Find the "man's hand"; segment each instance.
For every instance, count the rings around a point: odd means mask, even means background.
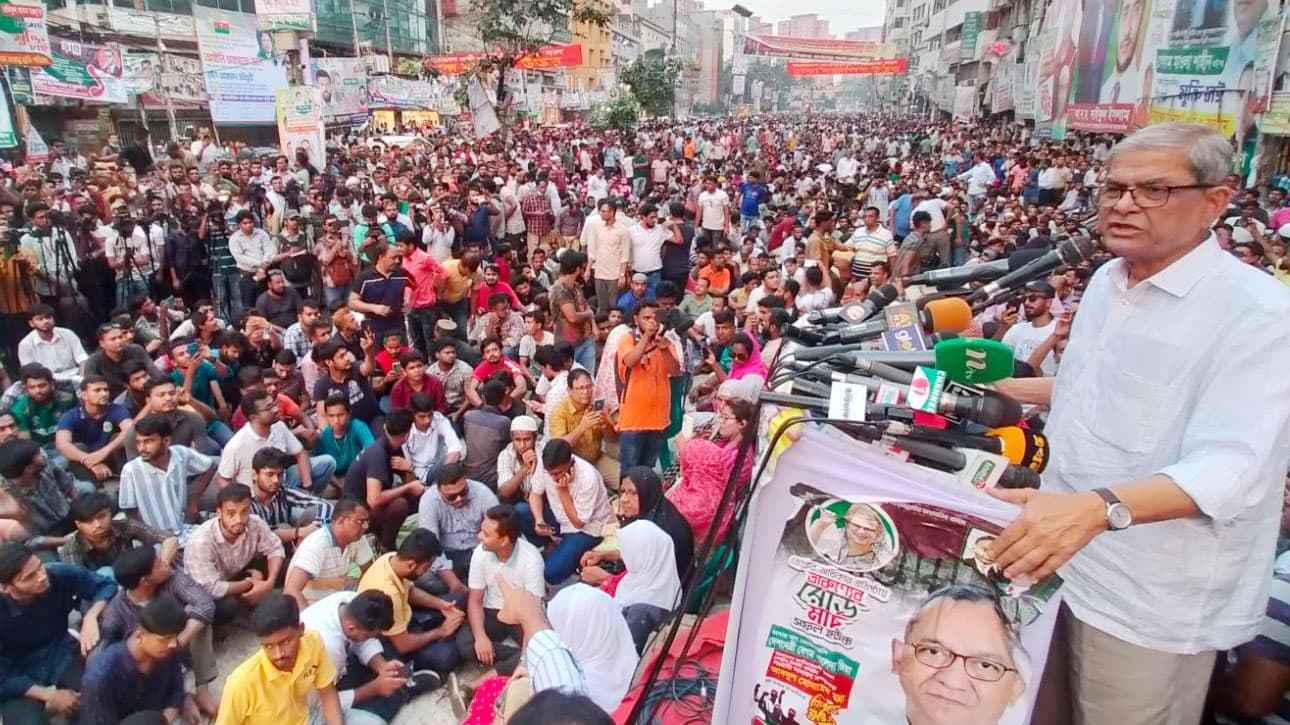
[[[297,541],[301,541],[308,536],[321,528],[321,522],[315,521],[307,526],[299,527],[298,530],[298,534]]]
[[[495,651],[492,643],[487,637],[481,638],[477,637],[474,644],[476,657],[480,663],[490,667],[494,663]]]
[[[408,473],[413,471],[412,466],[409,460],[402,456],[395,456],[390,459],[389,464],[392,471],[403,473]]]
[[[425,492],[425,484],[419,481],[413,481],[405,484],[405,489],[408,494],[415,497],[419,497]]]
[[[1008,579],[1021,583],[1038,581],[1052,574],[1097,535],[1107,529],[1104,501],[1095,493],[1057,494],[1031,489],[987,489],[995,498],[1022,506],[1022,512],[998,537],[991,548],[992,557]]]
[[[454,608],[444,613],[445,621],[439,628],[443,634],[445,639],[452,636],[462,625],[465,620],[464,613]]]
[[[251,605],[257,605],[272,589],[273,583],[262,578],[251,578],[251,589],[244,593],[240,598],[245,602]]]
[[[586,568],[598,564],[601,560],[599,555],[594,551],[588,551],[582,555],[579,564],[579,568]]]
[[[109,467],[103,463],[97,463],[88,467],[98,481],[105,481],[113,476]]]
[[[370,329],[365,329],[360,338],[360,347],[366,356],[366,354],[370,353],[375,343],[374,335]]]
[[[374,687],[378,695],[385,697],[395,694],[406,684],[406,680],[403,676],[403,663],[396,660],[389,660],[383,664],[374,682]]]
[[[532,449],[525,449],[520,455],[520,463],[529,474],[533,473],[535,469],[537,461],[536,452]]]
[[[78,692],[72,690],[60,689],[56,689],[51,693],[46,701],[47,708],[58,714],[65,715],[70,715],[75,713],[79,708],[80,696]]]
[[[82,619],[79,636],[79,641],[81,653],[83,657],[88,656],[89,654],[100,641],[100,631],[97,617],[86,617]]]
[[[389,305],[378,304],[373,306],[372,313],[380,317],[387,317],[391,315],[392,309]]]

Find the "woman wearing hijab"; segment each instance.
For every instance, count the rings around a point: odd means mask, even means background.
[[[756,451],[752,443],[757,427],[754,404],[737,399],[724,403],[719,414],[716,440],[697,438],[682,439],[677,448],[681,459],[681,476],[679,482],[667,491],[667,497],[691,526],[695,543],[704,541],[713,523],[726,486],[740,458],[739,450],[747,444],[748,448],[734,482],[735,487],[745,486],[749,482]],[[730,505],[723,514],[717,536],[722,536],[735,508]]]
[[[688,548],[684,565],[677,556],[673,537],[656,522],[636,516],[620,529],[617,536],[618,549],[589,552],[583,555],[581,577],[585,583],[596,585],[613,596],[622,608],[638,652],[642,651],[649,634],[670,615],[680,597],[682,566],[688,567],[692,552],[692,537],[687,523],[673,508],[674,527],[680,530]],[[599,563],[620,561],[626,570],[618,575],[610,575]],[[624,486],[634,486],[632,478],[643,478],[636,468],[623,479]],[[624,496],[633,500],[623,508],[635,508],[635,492]],[[662,498],[661,483],[657,495]]]
[[[759,345],[752,336],[744,332],[740,332],[735,334],[731,343],[731,367],[727,379],[740,380],[746,376],[758,376],[764,379],[768,377],[768,372],[761,360]]]
[[[552,628],[565,642],[585,675],[588,689],[587,695],[600,707],[610,714],[620,705],[631,684],[639,659],[632,637],[618,603],[604,591],[578,582],[562,590],[550,601],[547,611]]]

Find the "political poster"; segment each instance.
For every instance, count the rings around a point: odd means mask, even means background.
[[[276,97],[276,113],[281,153],[294,160],[297,150],[305,150],[313,164],[320,165],[325,159],[324,110],[321,89],[310,86],[294,86],[277,91]]]
[[[977,88],[973,85],[955,85],[951,112],[955,119],[970,119],[976,116],[976,108]]]
[[[329,124],[361,124],[368,118],[371,96],[369,91],[366,65],[361,58],[329,57],[313,59],[315,83],[322,93],[325,121]]]
[[[960,50],[960,60],[975,60],[976,58],[978,40],[982,21],[982,13],[978,11],[969,11],[964,14],[964,19],[961,27]]]
[[[370,108],[411,109],[435,110],[444,115],[455,115],[461,112],[460,106],[455,99],[455,81],[446,79],[427,81],[402,79],[395,76],[378,76],[369,78]]]
[[[7,93],[0,87],[0,148],[13,148],[18,146],[18,138],[14,127],[10,101]]]
[[[1029,54],[1021,69],[1020,82],[1014,90],[1016,113],[1019,119],[1034,119],[1037,111],[1037,91],[1039,83],[1041,65],[1038,59],[1038,53],[1033,51]]]
[[[772,481],[755,493],[742,549],[712,722],[772,725],[788,722],[816,725],[923,725],[934,722],[1028,724],[1060,602],[1058,577],[1026,585],[1005,579],[991,557],[991,544],[1017,511],[944,474],[902,463],[865,444],[809,430],[779,458]]]
[[[873,58],[882,57],[884,45],[880,42],[843,40],[823,38],[808,38],[766,34],[748,33],[743,36],[743,53],[751,56],[792,58],[798,60],[840,60]]]
[[[257,0],[255,7],[260,30],[278,31],[285,30],[311,32],[315,29],[315,18],[310,0]]]
[[[518,70],[547,70],[561,68],[577,67],[583,64],[583,50],[580,44],[544,46],[531,53],[520,56],[515,62],[513,67]],[[481,53],[456,53],[452,54],[432,56],[426,60],[426,65],[442,75],[459,75],[473,70],[480,62],[495,57]]]
[[[1290,91],[1274,91],[1271,95],[1267,110],[1264,112],[1262,130],[1264,134],[1283,136],[1290,135]]]
[[[25,159],[28,163],[43,163],[48,161],[49,157],[49,147],[38,131],[34,126],[29,126],[25,138],[25,144],[26,148]]]
[[[831,75],[905,74],[909,69],[909,61],[907,57],[895,57],[867,61],[847,62],[791,61],[786,62],[786,72],[789,77]]]
[[[0,4],[0,65],[17,66],[46,66],[52,64],[52,53],[48,36],[47,13],[43,0],[7,0]]]
[[[501,126],[492,102],[487,91],[480,80],[479,76],[472,76],[467,84],[467,91],[473,125],[475,139],[483,139],[499,130]]]
[[[199,51],[212,120],[217,123],[232,124],[275,124],[277,92],[287,87],[286,61],[285,54],[277,49],[272,32],[259,30],[255,15],[216,10],[202,6],[194,6],[193,10]]]
[[[123,57],[123,79],[127,92],[132,95],[139,95],[153,92],[158,86],[159,64],[159,56],[154,53],[129,53]]]
[[[117,44],[92,44],[55,36],[50,39],[52,64],[32,69],[31,74],[33,90],[39,95],[75,99],[92,103],[125,104],[129,94],[125,83],[122,54]]]
[[[207,102],[200,63],[197,59],[181,55],[169,54],[163,59],[155,53],[129,53],[124,58],[124,79],[129,93],[143,96],[147,105],[163,104],[167,95],[171,101],[189,105]]]
[[[1262,20],[1259,29],[1259,42],[1255,60],[1253,97],[1252,101],[1260,112],[1267,108],[1274,85],[1285,27],[1285,17],[1278,16]]]

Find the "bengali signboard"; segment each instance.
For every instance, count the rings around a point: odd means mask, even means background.
[[[1225,71],[1230,62],[1228,47],[1212,48],[1198,47],[1194,48],[1164,48],[1157,51],[1154,97],[1150,111],[1150,122],[1181,121],[1198,122],[1219,129],[1226,137],[1236,134],[1236,115],[1225,111],[1225,97],[1236,88],[1229,89]]]
[[[744,34],[743,52],[748,55],[767,57],[779,57],[803,60],[841,60],[874,58],[883,56],[883,44],[879,42],[808,38],[760,34]]]
[[[970,11],[965,13],[961,31],[961,42],[960,59],[975,60],[977,46],[981,25],[982,13],[978,11]]]
[[[580,66],[583,62],[582,46],[578,44],[544,46],[534,53],[521,56],[515,63],[513,68],[524,70],[537,70]],[[433,56],[426,61],[426,65],[443,74],[457,75],[470,71],[481,61],[491,56],[480,53],[458,53],[454,54]]]
[[[756,491],[742,547],[712,722],[769,725],[784,723],[884,725],[933,722],[1019,725],[1028,724],[1061,600],[1057,576],[1027,586],[1007,580],[989,555],[997,536],[1014,512],[952,477],[898,462],[857,442],[809,431],[778,459],[773,479]],[[970,653],[995,665],[972,681],[971,696],[946,698],[938,670],[963,665],[948,653]]]
[[[370,93],[368,87],[368,79],[365,61],[359,58],[330,57],[313,59],[315,83],[322,93],[325,121],[329,124],[358,124],[364,122],[369,116]]]
[[[146,104],[151,105],[162,103],[167,96],[173,101],[189,104],[204,103],[206,96],[200,61],[186,56],[171,54],[166,57],[165,65],[156,53],[129,53],[124,58],[124,80],[129,93],[143,96]]]
[[[788,61],[786,65],[787,73],[790,77],[832,75],[907,74],[909,67],[908,57],[899,57],[867,61],[847,62]]]
[[[42,0],[10,0],[0,4],[0,65],[25,66],[45,66],[52,63],[52,54],[48,34],[46,9]]]
[[[119,46],[115,44],[95,45],[66,38],[54,37],[51,41],[52,64],[32,69],[32,85],[35,93],[45,96],[77,99],[87,102],[125,104],[129,93],[125,82],[122,54]]]
[[[1290,135],[1290,91],[1274,91],[1271,95],[1267,110],[1264,112],[1262,130],[1264,134],[1284,136]]]
[[[295,86],[277,91],[276,97],[276,112],[281,154],[294,159],[298,150],[305,150],[313,164],[320,165],[325,158],[324,116],[322,94],[320,88],[307,86]]]
[[[310,0],[255,0],[256,16],[261,30],[287,30],[311,32],[315,29],[315,18]]]
[[[256,15],[221,11],[195,5],[193,9],[199,52],[203,68],[212,119],[217,123],[240,124],[271,124],[276,122],[276,93],[287,87],[285,56],[277,52],[272,32],[258,30]]]

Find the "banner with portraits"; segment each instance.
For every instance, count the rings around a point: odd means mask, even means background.
[[[1025,586],[1005,579],[990,555],[990,546],[1016,510],[943,474],[900,462],[869,445],[809,430],[778,459],[773,479],[756,492],[745,531],[712,722],[831,725],[922,725],[935,722],[1027,724],[1049,647],[1060,598],[1057,576]]]
[[[325,160],[324,113],[321,89],[310,86],[293,86],[277,92],[276,99],[280,152],[289,158],[294,159],[298,150],[304,150],[314,165],[321,165]]]
[[[102,44],[84,43],[73,39],[54,36],[50,38],[52,64],[30,69],[34,92],[44,96],[70,98],[92,103],[123,104],[127,102],[128,93],[123,76],[123,62],[120,46],[114,43]]]
[[[1060,140],[1067,129],[1097,132],[1127,133],[1153,122],[1180,120],[1200,122],[1222,132],[1239,145],[1257,131],[1257,116],[1268,104],[1284,25],[1274,2],[1267,0],[1055,0],[1048,10],[1040,36],[1041,64],[1036,117],[1042,131]]]
[[[157,53],[129,53],[124,56],[124,80],[128,93],[142,96],[148,105],[163,103],[166,95],[173,101],[187,104],[204,103],[206,98],[200,63],[197,59],[170,53],[165,60],[166,69]]]
[[[360,58],[329,57],[313,59],[315,83],[321,91],[325,112],[324,118],[328,124],[361,124],[368,119],[371,96],[369,91],[366,63]]]
[[[276,93],[287,86],[286,52],[277,49],[273,32],[259,30],[256,15],[216,10],[202,6],[193,6],[193,16],[212,120],[217,123],[240,124],[274,124],[276,119]]]

